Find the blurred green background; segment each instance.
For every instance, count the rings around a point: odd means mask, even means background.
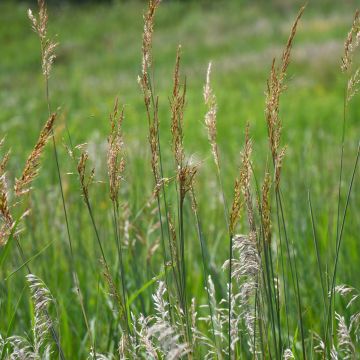
[[[184,128],[186,153],[202,163],[197,182],[199,203],[213,268],[218,270],[227,256],[226,228],[223,219],[215,173],[203,121],[206,110],[202,95],[208,61],[213,63],[212,82],[218,103],[218,140],[222,161],[225,190],[229,203],[232,196],[234,179],[237,174],[246,121],[250,121],[254,147],[254,172],[261,181],[268,156],[264,110],[266,83],[273,57],[280,57],[294,18],[302,2],[281,0],[267,1],[163,1],[157,14],[153,47],[156,91],[159,96],[162,148],[164,152],[165,176],[172,176],[169,100],[172,88],[172,73],[178,44],[182,44],[182,74],[186,75],[188,89]],[[86,284],[85,297],[88,301],[89,313],[96,317],[97,286],[96,247],[89,221],[82,203],[76,177],[64,174],[74,172],[75,168],[61,144],[69,141],[65,128],[66,123],[74,144],[87,142],[99,183],[94,185],[92,195],[96,204],[96,216],[104,241],[109,243],[105,250],[111,254],[114,248],[106,189],[106,139],[109,129],[108,116],[116,96],[125,107],[124,136],[127,149],[127,169],[121,195],[125,215],[133,225],[130,235],[137,238],[139,254],[147,254],[155,237],[149,229],[155,221],[149,210],[144,216],[136,217],[136,213],[150,197],[153,185],[150,170],[145,111],[137,77],[141,70],[142,15],[146,6],[142,1],[123,1],[73,2],[52,1],[49,10],[49,30],[59,44],[50,82],[51,107],[60,111],[56,131],[64,182],[81,281]],[[294,243],[301,270],[301,289],[303,294],[307,329],[316,328],[318,320],[317,306],[321,301],[306,192],[311,191],[324,264],[332,264],[334,246],[344,87],[347,81],[340,69],[343,43],[352,22],[356,1],[321,1],[309,1],[295,40],[287,90],[281,101],[281,116],[284,124],[283,143],[287,145],[282,184],[290,238]],[[7,135],[6,145],[12,149],[8,177],[11,185],[14,178],[20,176],[25,159],[35,142],[47,115],[43,78],[41,74],[39,40],[32,31],[26,13],[29,6],[36,12],[35,2],[1,1],[0,8],[0,136]],[[85,329],[76,315],[68,265],[68,249],[53,158],[49,147],[32,198],[33,211],[22,239],[27,256],[31,257],[51,242],[51,246],[41,253],[32,263],[37,274],[44,279],[59,302],[60,313],[70,321],[61,323],[66,350],[81,348],[79,340],[71,336],[72,330],[83,336]],[[360,279],[357,274],[360,257],[358,241],[360,218],[357,213],[360,201],[357,175],[346,225],[338,275],[339,280],[360,288]],[[360,100],[356,96],[351,103],[346,131],[343,193],[347,190],[359,138]],[[1,282],[0,305],[0,331],[5,331],[24,281],[20,271],[7,281]],[[193,251],[187,255],[193,270],[192,294],[203,296],[199,250],[195,230],[190,220],[188,232],[188,245]],[[135,269],[143,265],[134,261],[129,249],[128,269],[133,269],[135,279],[127,285],[133,292],[159,271],[158,265],[150,263],[145,274]],[[20,312],[16,317],[15,328],[18,333],[27,329],[28,314]],[[3,271],[8,276],[21,262],[15,255]]]

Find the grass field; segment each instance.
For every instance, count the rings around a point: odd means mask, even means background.
[[[56,302],[56,312],[50,307],[51,316],[58,319],[55,326],[66,359],[88,358],[92,345],[101,353],[116,352],[122,329],[109,281],[104,276],[97,239],[78,180],[76,163],[68,155],[66,147],[86,142],[91,164],[95,169],[95,180],[89,189],[93,216],[116,287],[120,288],[119,259],[114,238],[113,216],[107,174],[107,140],[110,130],[109,117],[116,95],[126,107],[122,130],[125,146],[126,167],[120,187],[118,229],[122,244],[125,287],[128,299],[128,310],[137,316],[153,314],[156,279],[165,281],[159,219],[155,200],[146,111],[143,94],[137,79],[141,74],[143,17],[147,4],[132,1],[121,4],[49,6],[49,33],[59,44],[49,82],[51,108],[58,113],[55,126],[55,135],[74,255],[70,252],[56,165],[50,142],[43,155],[39,174],[29,195],[12,209],[15,219],[29,206],[32,212],[21,222],[20,243],[32,272],[45,282]],[[272,194],[272,242],[268,249],[272,254],[273,272],[279,276],[269,287],[277,291],[279,326],[266,337],[282,334],[283,344],[264,346],[256,358],[280,358],[285,348],[290,348],[297,358],[316,358],[313,331],[323,336],[328,298],[336,254],[338,203],[341,216],[347,208],[335,284],[348,284],[360,290],[358,271],[360,260],[359,242],[360,216],[359,175],[355,173],[350,200],[347,205],[347,194],[358,150],[360,127],[360,102],[356,94],[349,104],[347,113],[340,203],[338,199],[344,99],[348,78],[340,70],[343,45],[353,19],[355,1],[340,2],[310,1],[300,22],[294,42],[286,90],[280,101],[280,118],[284,122],[281,143],[287,146],[281,177],[281,192]],[[199,165],[194,184],[206,252],[206,272],[203,268],[202,252],[197,233],[199,225],[192,213],[190,195],[185,198],[182,223],[178,215],[179,208],[176,181],[166,186],[169,207],[185,248],[187,306],[193,296],[199,304],[207,304],[207,293],[204,286],[207,271],[212,276],[219,300],[226,297],[227,270],[222,270],[222,265],[229,257],[229,236],[224,214],[223,199],[204,121],[207,108],[202,97],[208,63],[212,61],[211,83],[217,100],[217,136],[224,194],[229,209],[233,200],[235,179],[238,175],[247,121],[253,143],[252,166],[254,181],[251,187],[253,207],[257,209],[256,184],[261,188],[267,163],[272,164],[265,118],[265,94],[273,56],[280,60],[293,22],[301,3],[297,1],[252,2],[228,1],[214,3],[163,1],[156,15],[153,45],[152,89],[158,95],[162,165],[165,179],[177,175],[172,152],[171,111],[173,72],[178,44],[182,44],[181,73],[186,76],[187,93],[183,127],[186,158]],[[39,41],[27,17],[28,3],[0,3],[0,138],[7,136],[1,151],[12,148],[5,178],[10,190],[21,175],[27,158],[48,115]],[[27,272],[12,236],[12,245],[0,248],[0,333],[3,338],[16,334],[33,340],[34,309],[25,276]],[[360,310],[358,299],[347,309],[346,298],[335,295],[336,312],[344,314],[346,322]],[[241,335],[232,357],[253,358],[245,335]],[[74,268],[78,277],[89,325],[87,329],[73,281]],[[309,193],[311,198],[321,269],[320,274],[309,205]],[[354,340],[359,329],[354,326],[351,335],[355,347],[349,358],[357,358],[360,344]],[[249,233],[245,209],[236,233]],[[203,358],[207,347],[200,344],[192,354],[183,357]],[[298,288],[294,282],[290,267],[297,266]],[[326,340],[336,345],[341,337],[334,329],[334,338]],[[290,256],[283,242],[285,232],[291,246]],[[199,325],[202,331],[211,335],[210,325]],[[301,325],[299,318],[297,293],[301,298]],[[9,191],[9,202],[15,205],[17,198]],[[284,212],[277,210],[278,195],[281,199]],[[261,233],[261,219],[257,216],[257,231]],[[347,358],[340,345],[338,357]],[[359,55],[355,53],[353,67],[357,67]],[[285,227],[276,217],[284,214]],[[162,207],[163,224],[167,224],[165,211]],[[59,357],[55,347],[53,357]],[[159,358],[167,356],[158,351]],[[320,277],[325,285],[322,291]]]

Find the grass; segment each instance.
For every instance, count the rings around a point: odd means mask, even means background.
[[[182,43],[181,72],[187,76],[186,105],[182,127],[184,152],[200,164],[192,191],[196,194],[198,218],[193,217],[189,197],[181,204],[177,187],[168,184],[159,194],[158,203],[150,201],[155,179],[151,173],[146,110],[137,77],[141,72],[141,44],[144,4],[133,2],[127,4],[50,7],[49,33],[60,43],[49,85],[53,110],[60,106],[55,133],[73,247],[71,255],[68,243],[55,162],[50,148],[44,155],[41,170],[28,201],[32,211],[25,221],[20,243],[32,271],[45,282],[56,302],[60,342],[66,357],[87,357],[91,345],[101,352],[115,351],[119,337],[118,318],[113,316],[116,294],[101,273],[115,274],[113,286],[133,302],[123,311],[148,314],[153,312],[154,302],[151,296],[158,289],[153,277],[164,280],[168,269],[173,293],[178,294],[184,309],[193,296],[202,304],[211,303],[211,296],[204,289],[208,272],[212,276],[219,299],[226,296],[227,272],[220,269],[229,256],[229,239],[220,190],[203,120],[207,110],[202,95],[208,61],[213,62],[211,81],[218,106],[217,136],[224,196],[230,205],[241,159],[246,122],[251,122],[250,132],[253,143],[252,165],[254,177],[261,189],[265,162],[270,162],[264,110],[266,84],[273,56],[280,57],[298,7],[295,3],[288,7],[279,2],[273,5],[229,2],[219,5],[163,3],[157,13],[153,48],[154,60],[154,91],[159,97],[158,115],[160,123],[162,177],[172,178],[175,174],[171,143],[169,99],[173,90],[172,77],[177,45]],[[281,339],[299,358],[305,346],[308,357],[312,356],[312,331],[322,334],[324,298],[321,282],[329,289],[336,250],[338,190],[344,88],[347,80],[339,69],[344,40],[352,20],[354,4],[322,6],[310,3],[299,26],[289,70],[286,95],[281,98],[280,116],[283,121],[282,143],[288,146],[283,168],[280,191],[273,195],[273,245],[264,256],[266,292],[277,301],[276,291],[280,292],[281,306],[274,303],[270,309],[283,336],[289,327],[289,340]],[[5,147],[12,148],[7,174],[11,187],[15,177],[20,178],[23,166],[47,117],[47,106],[40,66],[39,42],[26,17],[26,4],[0,4],[0,40],[3,48],[0,71],[1,94],[0,131],[7,136]],[[1,315],[0,334],[24,334],[31,338],[30,292],[24,291],[26,268],[15,247],[10,243],[0,252],[7,255],[1,263],[0,308]],[[109,133],[109,117],[116,95],[125,106],[125,116],[122,127],[126,156],[126,168],[120,188],[118,213],[109,199],[106,163],[106,138]],[[359,254],[357,242],[360,221],[357,213],[359,176],[355,174],[337,266],[337,284],[345,283],[360,289],[360,281],[356,275]],[[346,125],[340,207],[344,211],[358,144],[358,99],[355,95],[348,109]],[[83,202],[75,166],[62,143],[71,146],[88,141],[89,167],[95,166],[95,182],[89,189],[89,202]],[[171,213],[181,242],[179,274],[164,265],[161,241],[168,242],[166,207]],[[126,284],[120,284],[118,246],[118,239],[122,245]],[[72,275],[72,261],[80,283],[84,307],[80,306]],[[345,301],[336,297],[336,310],[348,319],[350,314]],[[279,330],[274,328],[275,345],[269,345],[273,352],[280,347]],[[102,246],[109,269],[97,260],[100,256],[98,244]],[[246,220],[240,222],[238,232],[247,232]],[[280,239],[283,256],[275,256]],[[274,274],[280,274],[278,288],[272,280]],[[23,208],[14,208],[15,218],[22,214]],[[256,190],[255,184],[251,190],[255,208]],[[307,342],[301,346],[301,329]],[[299,304],[301,309],[302,329],[299,323]],[[88,324],[84,323],[82,312],[87,314]],[[175,290],[176,276],[180,288]]]

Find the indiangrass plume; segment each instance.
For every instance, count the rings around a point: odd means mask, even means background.
[[[142,75],[139,79],[139,82],[143,90],[146,107],[150,106],[152,94],[151,85],[151,81],[149,71],[152,65],[152,43],[154,23],[154,19],[156,11],[160,3],[160,0],[149,0],[148,12],[144,16],[144,29],[143,33],[142,56]]]
[[[8,192],[6,180],[6,167],[9,159],[10,151],[8,151],[3,157],[0,162],[0,217],[1,221],[0,230],[0,247],[6,244],[8,238],[11,232],[14,223],[13,218],[10,211],[10,207],[8,199]],[[4,142],[4,138],[0,142],[0,150]]]
[[[149,141],[151,153],[151,166],[154,178],[156,189],[157,189],[156,194],[158,194],[162,186],[164,185],[159,173],[159,129],[158,108],[158,104],[156,101],[153,120],[149,127]]]
[[[240,217],[241,210],[245,203],[248,210],[249,220],[252,228],[254,225],[253,212],[251,203],[250,186],[250,180],[252,171],[251,168],[251,164],[252,142],[249,136],[249,129],[248,124],[246,128],[245,139],[245,143],[243,149],[241,153],[241,163],[239,171],[239,176],[236,178],[234,188],[234,196],[231,210],[230,215],[230,234],[234,234],[235,229]]]
[[[49,39],[47,33],[48,19],[47,8],[46,10],[45,0],[38,0],[38,5],[39,9],[38,16],[34,16],[30,8],[28,11],[28,16],[30,20],[32,25],[32,29],[36,32],[39,37],[41,45],[42,63],[42,68],[43,74],[47,80],[50,74],[51,68],[56,56],[54,52],[58,44]]]
[[[352,26],[344,43],[344,54],[342,58],[342,62],[341,67],[342,72],[348,74],[348,78],[346,92],[346,104],[357,94],[359,90],[360,78],[360,68],[353,72],[353,57],[354,53],[359,46],[360,42],[360,14],[359,10],[356,10]]]
[[[186,81],[181,87],[180,78],[180,69],[181,49],[180,45],[177,50],[175,66],[173,78],[173,90],[171,104],[171,124],[172,144],[172,148],[174,155],[175,161],[177,168],[178,174],[180,173],[183,166],[184,159],[185,157],[183,145],[183,126],[184,112],[186,89]]]
[[[87,172],[87,166],[89,157],[88,153],[85,151],[81,153],[78,162],[77,167],[80,183],[85,202],[89,201],[89,187],[93,182],[95,174],[95,170],[93,167],[90,171],[88,175]]]
[[[216,123],[217,117],[217,106],[216,97],[212,89],[210,81],[212,63],[210,62],[208,66],[205,86],[204,87],[203,94],[205,102],[208,108],[208,110],[205,116],[205,124],[207,128],[208,132],[208,137],[211,147],[214,160],[218,169],[220,165],[219,162],[219,158],[217,142],[217,127]]]
[[[242,161],[240,176],[240,181],[247,211],[247,215],[249,227],[251,232],[256,232],[256,228],[255,223],[253,207],[251,193],[251,186],[250,181],[251,183],[252,167],[251,159],[252,151],[252,141],[249,134],[249,123],[246,127],[245,138],[245,143],[243,151],[241,155]]]
[[[15,192],[16,196],[20,196],[27,193],[31,190],[31,185],[33,181],[39,172],[40,160],[42,154],[45,146],[52,133],[53,128],[56,117],[55,113],[49,117],[40,133],[38,140],[34,148],[26,161],[24,170],[20,179],[16,179],[15,186]]]
[[[10,212],[10,209],[8,201],[8,196],[6,183],[5,174],[0,176],[0,216],[1,220],[0,233],[0,247],[6,244],[8,237],[9,237],[14,223],[13,218]]]
[[[111,131],[108,140],[107,161],[109,181],[110,191],[110,197],[111,201],[115,203],[118,208],[118,195],[120,187],[120,184],[125,167],[125,160],[123,154],[124,148],[122,132],[121,128],[124,117],[124,109],[123,107],[119,113],[118,104],[118,100],[116,98],[113,111],[110,115]]]
[[[359,45],[360,41],[360,14],[359,10],[356,10],[351,28],[344,43],[344,54],[342,58],[341,70],[344,72],[351,70],[353,61],[353,54],[356,49]]]
[[[10,150],[5,153],[5,154],[2,158],[0,162],[0,176],[2,176],[5,172],[6,167],[9,159],[10,154]],[[5,142],[5,138],[2,138],[0,141],[0,149],[2,148]]]
[[[233,234],[236,226],[238,222],[240,215],[241,208],[243,207],[243,200],[241,196],[241,185],[240,178],[236,178],[235,180],[234,191],[234,196],[231,210],[230,215],[230,222],[229,220],[230,228],[230,234]]]
[[[175,279],[177,282],[180,275],[179,274],[180,265],[179,252],[179,247],[177,239],[176,230],[174,222],[171,215],[170,211],[169,210],[167,217],[168,217],[168,221],[170,232],[170,243],[169,241],[170,249],[170,253],[173,264],[172,265],[177,276]]]
[[[156,187],[161,180],[159,172],[159,130],[158,107],[158,101],[154,96],[150,77],[150,73],[152,66],[152,46],[154,22],[155,13],[160,3],[160,0],[149,0],[148,10],[144,16],[143,44],[142,45],[142,70],[141,75],[138,80],[144,95],[144,101],[146,110],[149,129],[149,141],[151,152],[151,164]]]
[[[268,134],[270,147],[275,168],[275,179],[276,187],[279,186],[282,163],[284,155],[285,155],[286,147],[280,147],[282,127],[282,122],[279,115],[279,102],[281,93],[286,89],[285,80],[286,82],[287,69],[289,65],[292,46],[299,21],[305,9],[303,6],[299,12],[292,27],[285,49],[282,56],[282,61],[280,67],[276,66],[275,58],[273,60],[270,75],[268,81],[268,85],[266,95],[265,115],[267,124]]]
[[[261,198],[261,203],[260,208],[261,218],[264,236],[264,238],[267,244],[271,245],[271,210],[270,195],[271,183],[271,179],[269,171],[266,171],[265,174],[264,180],[262,185]]]

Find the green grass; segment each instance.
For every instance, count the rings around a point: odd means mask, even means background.
[[[134,247],[126,246],[124,257],[129,295],[134,294],[162,271],[160,248],[148,262],[147,253],[159,236],[154,203],[135,216],[150,198],[153,189],[147,133],[147,124],[142,95],[136,79],[141,70],[142,3],[129,2],[124,4],[53,7],[49,9],[51,34],[57,34],[59,45],[50,83],[52,109],[60,108],[56,131],[76,264],[87,313],[95,330],[99,350],[106,352],[116,347],[111,311],[108,305],[97,244],[75,174],[76,169],[61,143],[68,143],[65,123],[69,130],[73,144],[88,142],[90,157],[96,169],[96,182],[90,189],[95,218],[106,253],[114,269],[116,258],[106,172],[106,138],[109,132],[108,116],[116,95],[125,106],[124,134],[127,156],[127,168],[121,190],[121,232],[129,222],[129,242],[135,241]],[[280,57],[299,3],[294,1],[288,8],[279,1],[274,6],[231,1],[209,6],[193,3],[164,2],[158,12],[153,46],[156,91],[159,96],[160,130],[166,178],[173,176],[171,145],[169,99],[172,89],[172,75],[177,45],[182,44],[183,73],[187,76],[188,88],[184,126],[186,152],[202,162],[195,184],[201,218],[209,255],[208,261],[223,285],[227,275],[220,267],[228,257],[228,240],[214,166],[203,121],[206,110],[202,94],[208,61],[213,61],[212,82],[218,103],[218,137],[226,198],[231,204],[234,180],[237,175],[246,122],[250,122],[254,148],[253,160],[255,176],[261,181],[268,154],[264,111],[266,83],[273,56]],[[288,235],[295,249],[299,275],[306,337],[310,330],[320,331],[322,300],[307,195],[310,189],[323,268],[332,266],[335,249],[337,198],[344,88],[346,81],[339,68],[344,40],[352,20],[354,4],[332,4],[326,8],[310,2],[298,30],[291,64],[288,73],[290,79],[286,95],[282,98],[280,114],[284,122],[283,141],[288,147],[283,169],[282,188]],[[10,184],[20,175],[26,158],[36,141],[39,131],[48,114],[40,65],[40,50],[37,36],[32,32],[26,14],[27,4],[0,4],[0,137],[7,134],[6,146],[12,149],[8,173]],[[49,145],[31,197],[31,211],[20,239],[27,259],[31,259],[31,268],[48,286],[57,302],[62,346],[68,358],[85,358],[89,352],[89,343],[69,270],[69,252],[55,165]],[[0,270],[0,333],[4,336],[14,315],[12,334],[30,333],[29,292],[23,293],[25,268],[7,277],[22,264],[14,245]],[[337,275],[338,282],[360,288],[358,238],[360,219],[357,213],[360,204],[358,175],[355,182],[347,216]],[[190,206],[189,202],[185,203],[187,252],[186,259],[191,275],[187,293],[205,303],[201,254]],[[352,101],[347,122],[341,207],[343,207],[359,140],[359,100],[356,96]],[[133,302],[132,311],[150,313],[155,285],[151,283]],[[338,302],[339,312],[346,312],[345,304]],[[292,308],[289,317],[296,317],[296,309]],[[172,201],[172,211],[176,213],[176,202]]]

